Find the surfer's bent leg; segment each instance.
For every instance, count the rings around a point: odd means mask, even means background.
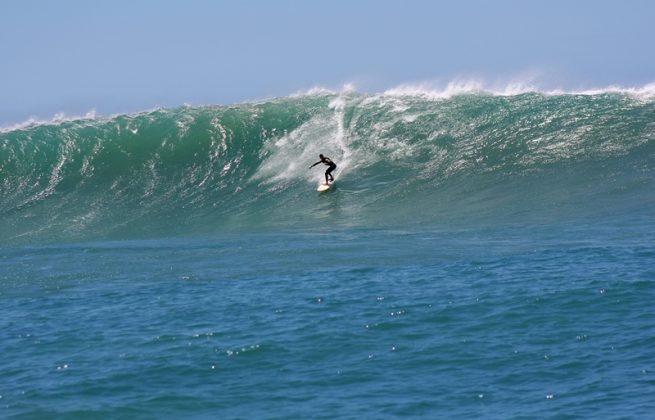
[[[336,170],[336,165],[333,164],[329,166],[329,167],[325,173],[326,177],[326,183],[328,183],[328,175],[333,182],[334,180],[334,178],[331,174],[331,173],[335,168]]]

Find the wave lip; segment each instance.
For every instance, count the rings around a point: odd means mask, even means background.
[[[40,119],[35,117],[31,117],[22,122],[5,126],[0,128],[0,133],[4,133],[19,130],[23,130],[42,125],[54,125],[69,122],[84,120],[93,120],[97,118],[97,114],[95,109],[91,109],[83,115],[68,115],[62,112],[55,114],[51,119]]]
[[[548,93],[554,95],[562,95],[566,94],[577,95],[590,95],[590,96],[606,94],[623,94],[646,100],[650,100],[655,99],[655,82],[652,82],[643,86],[637,87],[626,87],[618,85],[613,85],[603,88],[596,88],[580,90],[576,90],[568,92],[560,90],[554,90]]]
[[[395,96],[412,96],[423,97],[427,99],[449,99],[455,96],[470,94],[484,93],[499,96],[510,96],[539,91],[536,87],[530,83],[518,82],[513,82],[500,88],[495,88],[487,87],[483,81],[477,80],[461,80],[459,81],[452,81],[447,84],[445,88],[438,88],[426,83],[418,84],[411,84],[401,85],[383,92],[384,95]]]
[[[455,96],[477,94],[485,94],[495,96],[515,96],[530,93],[536,93],[551,96],[582,95],[587,96],[593,96],[607,94],[623,94],[646,100],[655,99],[655,82],[640,86],[628,87],[617,85],[613,85],[601,88],[575,89],[546,89],[531,81],[515,81],[504,84],[490,85],[481,80],[471,79],[469,80],[458,80],[449,82],[445,87],[439,87],[429,83],[405,84],[384,91],[381,95],[396,96],[412,96],[435,100],[450,99]]]
[[[285,98],[269,99],[253,102],[257,103],[266,103],[280,100],[307,97],[315,97],[354,94],[366,96],[385,96],[396,97],[411,96],[434,100],[450,99],[455,96],[477,94],[486,94],[494,96],[514,96],[529,93],[538,93],[551,96],[578,95],[593,96],[607,94],[622,94],[645,100],[655,100],[655,82],[648,83],[642,86],[631,86],[611,85],[606,87],[579,89],[550,89],[540,88],[538,84],[530,79],[526,81],[513,81],[503,84],[489,84],[480,79],[462,79],[449,81],[444,88],[431,83],[402,84],[378,93],[358,92],[354,83],[346,83],[339,90],[318,85],[307,89],[294,92]],[[5,133],[17,130],[22,130],[42,125],[50,125],[83,120],[93,120],[101,118],[110,119],[124,114],[117,114],[110,116],[100,116],[95,109],[91,109],[85,113],[80,115],[58,112],[49,119],[30,117],[24,121],[0,126],[0,133]],[[135,115],[153,112],[164,109],[158,107],[150,110],[133,113]],[[183,107],[195,108],[189,104],[184,104]]]

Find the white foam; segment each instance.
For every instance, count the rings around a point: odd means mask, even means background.
[[[56,113],[51,119],[42,119],[34,117],[30,117],[25,121],[18,123],[0,127],[0,133],[5,133],[13,131],[31,128],[43,125],[57,125],[68,122],[92,121],[109,120],[113,119],[117,117],[126,115],[132,117],[150,114],[165,109],[160,106],[145,110],[131,113],[117,113],[106,116],[99,115],[94,108],[81,115],[69,115],[62,112]]]
[[[459,95],[476,94],[484,94],[496,96],[511,96],[529,93],[536,93],[555,96],[560,95],[582,95],[623,94],[642,100],[655,100],[655,82],[651,82],[641,86],[612,85],[605,87],[572,89],[554,88],[542,88],[533,76],[522,79],[503,82],[489,83],[479,78],[461,79],[454,79],[443,85],[432,82],[424,82],[404,84],[376,93],[359,92],[365,95],[372,95],[365,102],[378,100],[382,97],[394,98],[407,97],[418,97],[429,100],[445,100]],[[133,116],[147,114],[164,109],[161,107],[155,107],[142,111],[126,113],[118,113],[105,117],[99,116],[94,108],[81,115],[69,115],[62,112],[57,113],[50,119],[31,117],[22,122],[0,126],[0,133],[4,133],[44,125],[59,124],[72,121],[95,120],[102,118],[110,119],[120,115],[129,115]],[[358,92],[354,83],[346,83],[339,88],[334,89],[318,85],[310,88],[292,93],[288,97],[339,95]],[[242,104],[267,102],[273,99],[261,99],[263,100],[242,102]],[[340,103],[334,101],[329,105],[336,110],[340,110]],[[192,108],[198,106],[185,102],[182,106]]]
[[[297,97],[310,96],[318,96],[331,95],[336,93],[335,91],[325,87],[321,86],[317,86],[304,90],[300,90],[292,93],[292,94],[288,95],[293,98]]]
[[[444,86],[427,82],[415,84],[406,84],[384,91],[382,95],[395,96],[417,96],[432,100],[447,99],[460,95],[473,94],[487,94],[497,96],[512,96],[532,92],[539,92],[540,90],[531,78],[524,80],[513,80],[509,82],[503,83],[498,82],[490,84],[480,79],[457,79],[450,81]]]
[[[344,93],[357,92],[356,87],[354,83],[350,82],[345,84],[340,87],[342,88],[335,89],[322,86],[315,86],[311,88],[304,90],[300,90],[293,93],[288,96],[292,97],[315,96],[335,95]]]
[[[62,112],[56,113],[51,119],[41,119],[34,117],[29,117],[26,121],[19,123],[6,126],[0,128],[0,133],[2,133],[29,128],[41,125],[54,125],[72,121],[87,120],[94,120],[98,117],[95,109],[91,109],[86,113],[82,115],[67,115]]]
[[[455,96],[470,94],[486,94],[496,96],[513,96],[528,93],[536,93],[555,96],[560,95],[587,95],[592,96],[606,94],[624,94],[640,99],[655,99],[655,81],[645,85],[628,87],[619,85],[611,85],[606,87],[582,89],[545,89],[541,87],[531,79],[525,80],[517,80],[504,83],[489,84],[479,79],[461,80],[455,80],[448,82],[444,88],[431,83],[404,84],[385,91],[380,95],[394,97],[413,96],[431,100],[438,100],[449,99]]]
[[[300,126],[278,138],[273,137],[270,141],[265,144],[265,158],[253,178],[268,184],[274,183],[279,184],[283,181],[305,180],[309,182],[322,182],[324,178],[324,170],[320,168],[309,169],[309,165],[317,161],[319,154],[324,154],[335,160],[338,166],[334,176],[338,177],[346,172],[350,164],[352,153],[343,123],[346,100],[341,96],[337,96],[329,105],[334,112],[324,115],[317,115]]]
[[[560,89],[545,92],[543,93],[554,95],[564,95],[568,94],[573,95],[599,95],[611,93],[618,94],[624,94],[643,99],[655,99],[655,82],[652,82],[640,87],[635,86],[629,87],[618,85],[612,85],[602,88],[594,88],[568,91]]]
[[[383,92],[383,95],[392,96],[414,96],[423,97],[427,99],[447,99],[457,95],[481,92],[483,91],[483,84],[478,81],[473,80],[469,81],[455,81],[449,82],[445,88],[436,87],[429,83],[409,84],[403,84]]]

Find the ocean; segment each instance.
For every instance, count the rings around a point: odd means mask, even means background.
[[[655,408],[655,99],[652,89],[584,92],[435,92],[398,89],[378,94],[318,91],[250,103],[158,109],[139,113],[33,122],[0,129],[0,418],[18,418],[652,418]],[[322,152],[337,163],[335,188],[325,193],[315,192],[326,167],[309,168]]]

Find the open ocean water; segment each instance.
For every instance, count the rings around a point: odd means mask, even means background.
[[[654,418],[655,402],[655,102],[651,89],[570,94],[529,92],[507,95],[467,91],[451,95],[396,91],[378,94],[320,92],[248,104],[155,110],[138,114],[24,124],[0,131],[0,417],[9,418],[616,418]],[[336,188],[322,195],[315,191],[324,169],[308,169],[321,152],[338,163]]]

